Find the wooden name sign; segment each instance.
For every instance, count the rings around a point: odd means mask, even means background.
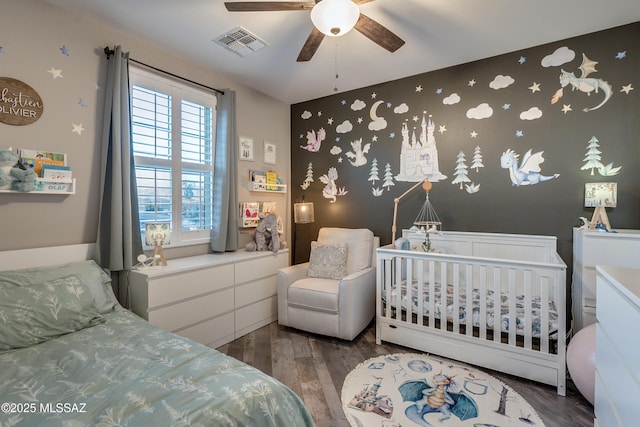
[[[0,77],[0,122],[12,125],[27,125],[36,121],[42,116],[43,110],[43,103],[41,98],[36,91],[24,82],[8,77]]]

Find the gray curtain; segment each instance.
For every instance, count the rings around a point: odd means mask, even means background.
[[[211,233],[211,249],[216,252],[232,251],[238,249],[238,220],[237,181],[238,139],[236,124],[236,112],[235,91],[225,90],[217,95],[216,135],[213,192],[214,190],[213,215],[213,221]]]
[[[129,77],[129,54],[122,52],[121,46],[117,46],[112,54],[108,55],[104,110],[101,161],[101,203],[95,260],[103,267],[115,272],[129,270],[135,265],[137,256],[142,253],[142,246],[140,230],[135,169],[131,133]]]

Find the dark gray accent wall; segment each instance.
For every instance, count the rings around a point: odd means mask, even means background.
[[[557,236],[559,253],[572,271],[572,227],[579,226],[579,216],[591,217],[594,208],[584,208],[584,185],[588,182],[616,182],[618,186],[618,206],[607,210],[613,228],[640,229],[640,22],[628,25],[478,61],[293,105],[291,109],[292,147],[292,201],[313,201],[315,209],[315,223],[294,225],[294,263],[308,261],[310,242],[324,226],[367,227],[380,236],[383,244],[390,243],[394,199],[412,186],[413,182],[394,180],[389,189],[382,186],[385,166],[388,162],[394,176],[399,174],[403,123],[420,133],[422,117],[433,120],[440,172],[448,178],[433,184],[430,199],[446,230],[498,232]],[[544,160],[539,166],[542,175],[559,177],[532,185],[514,185],[508,169],[501,168],[501,155],[512,149],[522,162],[529,148],[534,153],[542,152]],[[411,226],[425,200],[424,192],[415,190],[399,203],[398,231]],[[616,175],[603,176],[596,170],[584,169],[588,142],[596,137],[599,160],[603,166],[621,167]],[[347,192],[336,196],[335,204],[322,195],[326,185],[319,180],[331,167],[337,171],[336,187]],[[346,153],[353,150],[351,143],[360,139],[370,148],[364,154],[367,164],[355,167]],[[299,147],[307,145],[307,133],[325,129],[326,137],[316,153]],[[453,185],[458,156],[463,151],[469,181]],[[561,69],[574,73],[576,90],[569,83],[555,104],[551,100],[561,87],[560,78]],[[492,109],[491,117],[480,119],[468,118],[469,110],[486,102]],[[494,89],[489,85],[498,76],[509,76],[513,82],[504,88]],[[595,70],[578,80],[582,75],[583,54],[595,63]],[[480,147],[483,167],[476,170],[471,168],[475,147]],[[382,118],[387,127],[369,130],[372,117]],[[379,181],[370,182],[372,160],[377,160]],[[606,99],[604,80],[612,87],[611,97],[599,108],[588,111]],[[353,129],[341,134],[337,127],[347,120]],[[313,182],[302,190],[311,162]],[[480,185],[477,192],[468,192],[465,185]],[[570,56],[550,56],[559,48]],[[351,107],[359,99],[365,107],[359,110]],[[520,115],[528,111],[534,118],[526,121]],[[559,65],[543,66],[545,62],[557,59]],[[363,64],[362,73],[375,64]],[[383,101],[376,109],[370,110],[377,101]],[[382,189],[377,197],[372,188]]]

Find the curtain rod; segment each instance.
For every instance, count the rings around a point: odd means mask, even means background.
[[[177,78],[190,83],[207,89],[216,92],[220,94],[224,94],[225,93],[221,90],[205,85],[183,77],[147,64],[137,60],[129,58],[129,62],[130,61],[149,68],[158,72],[168,75],[172,77]],[[108,59],[115,51],[105,46],[104,51]]]

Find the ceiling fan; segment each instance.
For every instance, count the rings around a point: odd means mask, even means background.
[[[325,36],[341,36],[354,28],[372,41],[389,51],[394,52],[406,42],[381,24],[361,13],[358,6],[375,0],[316,0],[314,1],[254,1],[225,2],[226,9],[231,12],[285,11],[311,10],[311,17],[314,27],[302,48],[297,58],[297,62],[309,61],[314,55]]]

